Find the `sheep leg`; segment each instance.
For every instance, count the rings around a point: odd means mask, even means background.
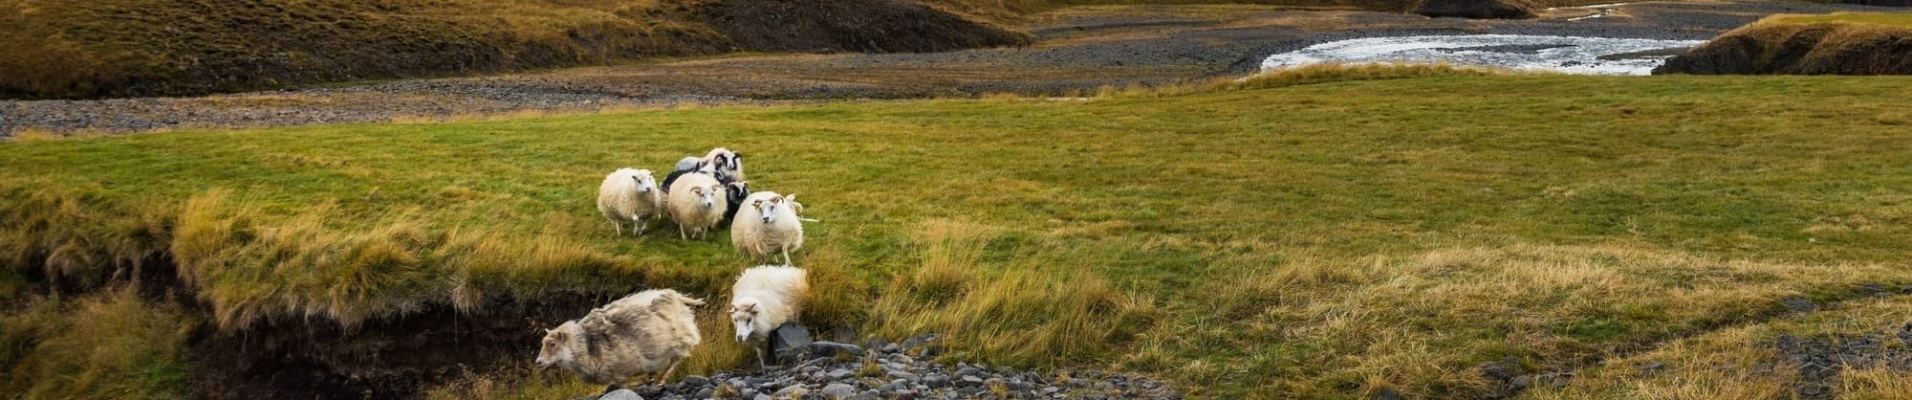
[[[663,385],[668,383],[669,378],[677,367],[681,364],[682,360],[681,359],[672,362],[663,374],[659,375],[656,380],[656,385]]]
[[[688,233],[688,228],[681,224],[678,225],[680,233],[680,240],[689,240]]]
[[[643,218],[639,217],[633,217],[634,222],[635,226],[634,225],[635,236],[641,236],[647,226]]]
[[[623,235],[623,230],[620,221],[612,220],[614,231],[618,237]]]
[[[784,261],[784,265],[789,266],[795,266],[791,260],[789,252],[789,248],[786,246],[781,246],[781,249]]]

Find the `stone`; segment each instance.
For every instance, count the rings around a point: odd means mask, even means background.
[[[758,394],[751,398],[754,400],[774,400],[773,396],[762,394]]]
[[[693,387],[707,386],[712,382],[709,378],[697,375],[688,375],[681,382],[685,385]]]
[[[897,379],[905,380],[911,382],[915,382],[921,379],[917,374],[903,371],[893,371],[888,373],[888,376]]]
[[[797,398],[801,397],[809,391],[802,385],[791,385],[775,392],[772,397],[783,398]]]
[[[852,356],[860,356],[864,354],[864,348],[855,345],[824,341],[811,342],[804,347],[810,359],[837,357],[840,354]]]
[[[853,397],[858,393],[854,386],[842,383],[831,383],[818,392],[824,396],[831,399],[845,399]]]
[[[630,389],[619,389],[602,395],[598,397],[598,400],[643,400],[645,399]]]
[[[814,342],[807,329],[801,325],[793,322],[784,324],[772,332],[774,346],[773,351],[778,359],[794,359],[807,350],[809,345]]]
[[[847,369],[839,368],[829,371],[827,374],[828,379],[835,381],[836,380],[842,380],[854,375],[854,371]]]
[[[947,376],[940,373],[933,373],[923,376],[922,381],[925,385],[931,388],[946,388],[952,385],[951,379]]]

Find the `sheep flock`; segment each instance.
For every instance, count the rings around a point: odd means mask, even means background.
[[[764,346],[756,349],[761,363],[775,363],[774,330],[797,319],[808,292],[807,271],[794,266],[790,254],[803,246],[803,222],[817,222],[800,216],[803,208],[794,195],[768,191],[752,192],[743,172],[743,155],[720,146],[701,157],[686,157],[678,161],[660,185],[649,169],[620,168],[607,175],[600,184],[596,207],[613,225],[615,234],[642,236],[650,224],[668,218],[677,228],[680,240],[701,241],[716,229],[729,228],[733,248],[748,262],[781,255],[782,264],[757,266],[744,271],[733,286],[728,314],[739,342]],[[563,368],[588,382],[619,387],[638,375],[654,374],[658,381],[667,378],[701,340],[693,309],[706,303],[672,289],[653,289],[635,293],[589,311],[583,316],[546,330],[536,362],[540,368]]]

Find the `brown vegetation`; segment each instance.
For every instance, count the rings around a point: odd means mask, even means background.
[[[1883,75],[1912,74],[1912,19],[1900,14],[1836,14],[1819,17],[1783,16],[1772,17],[1727,33],[1687,53],[1674,57],[1661,67],[1654,69],[1656,74],[1680,73],[1691,74],[1796,74]]]

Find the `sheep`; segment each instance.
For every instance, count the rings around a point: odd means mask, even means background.
[[[558,327],[546,331],[536,363],[542,369],[561,367],[594,384],[609,384],[613,388],[620,387],[635,375],[664,371],[656,377],[660,382],[667,378],[701,340],[692,307],[704,305],[704,300],[691,298],[669,288],[636,293],[591,311],[583,318],[566,322]]]
[[[720,181],[727,182],[744,180],[743,167],[743,156],[726,148],[719,147],[713,149],[704,157],[703,162],[715,168],[715,175]]]
[[[770,365],[775,363],[774,330],[786,323],[794,320],[800,313],[808,292],[807,271],[791,266],[759,266],[745,270],[733,287],[729,313],[734,326],[737,340],[741,343],[747,343],[762,337],[766,345],[758,350],[760,364]]]
[[[668,174],[663,183],[664,190],[668,192],[673,183],[683,175],[700,172],[710,174],[721,182],[727,184],[743,181],[742,164],[742,155],[731,151],[725,148],[720,147],[712,150],[703,158],[693,157],[686,157],[677,161],[672,172]]]
[[[706,163],[701,159],[696,157],[687,157],[678,161],[671,173],[669,173],[663,182],[663,188],[667,193],[672,183],[683,175],[703,171],[714,174],[714,168],[709,170],[705,170]]]
[[[682,177],[672,188],[668,195],[667,208],[679,228],[681,238],[689,240],[694,236],[699,239],[703,238],[710,228],[717,225],[728,205],[727,196],[724,195],[724,186],[718,183],[716,179],[706,174],[689,174]]]
[[[606,218],[611,220],[618,235],[623,233],[622,223],[628,221],[634,224],[632,231],[635,235],[642,235],[649,224],[647,220],[662,215],[663,196],[657,186],[651,171],[639,169],[622,168],[606,176],[600,187],[597,200],[598,209]]]
[[[765,258],[775,254],[782,254],[784,265],[793,265],[789,253],[801,248],[803,240],[802,221],[797,214],[802,206],[795,201],[795,195],[781,195],[771,191],[761,191],[752,194],[743,200],[742,209],[731,224],[733,248],[752,260]]]
[[[732,224],[736,215],[741,208],[745,198],[751,193],[748,187],[748,183],[744,181],[736,181],[732,182],[724,182],[728,204],[723,219],[719,222],[719,226],[723,226],[728,224]]]

